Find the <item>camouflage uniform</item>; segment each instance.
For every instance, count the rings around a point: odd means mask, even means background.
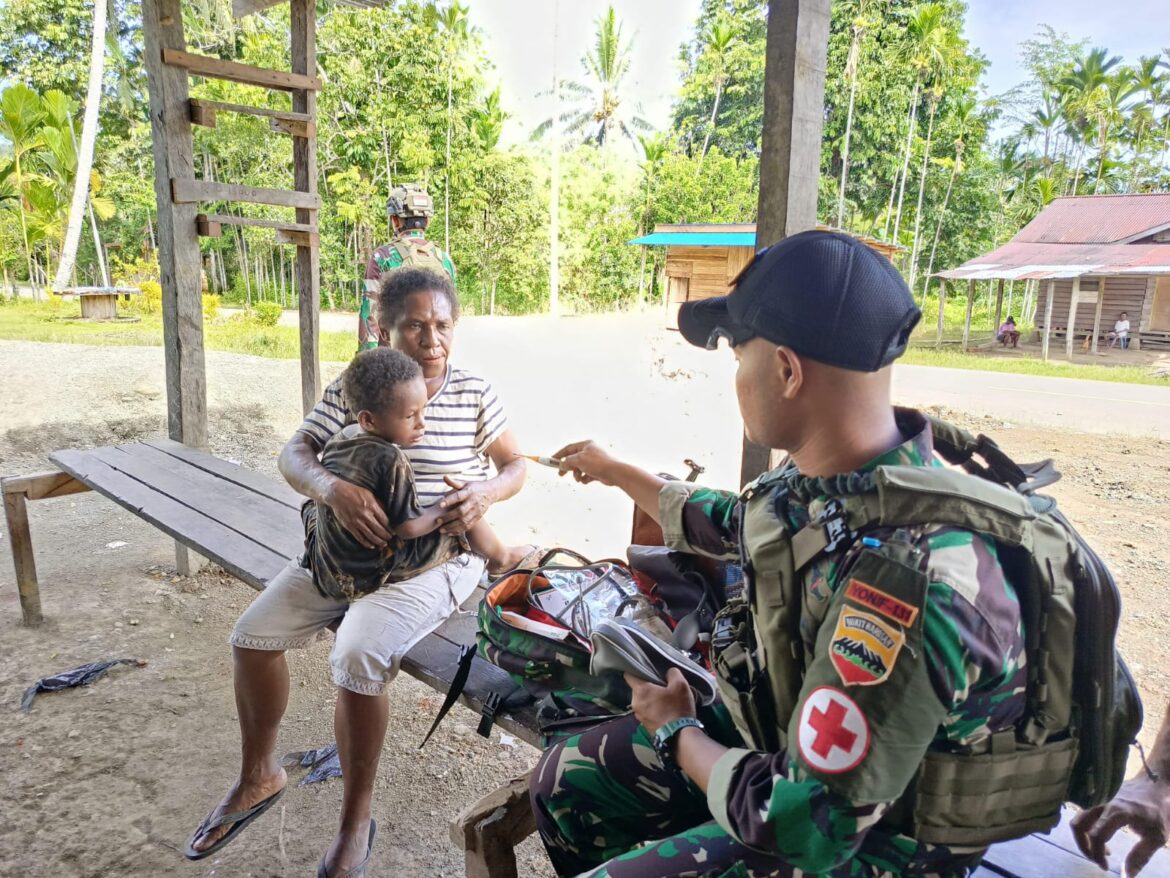
[[[645,731],[628,717],[605,724],[547,750],[534,774],[531,792],[540,832],[558,873],[635,878],[654,876],[960,876],[977,866],[983,850],[929,845],[894,831],[882,823],[927,751],[986,743],[993,733],[1013,728],[1025,711],[1025,643],[1016,592],[1002,570],[992,540],[957,528],[923,525],[908,534],[921,555],[928,584],[919,620],[896,632],[909,638],[882,651],[872,638],[845,636],[842,625],[871,626],[880,638],[896,630],[883,622],[881,604],[871,594],[852,599],[857,580],[839,574],[857,544],[823,556],[801,571],[804,679],[786,752],[760,752],[745,748],[721,704],[703,718],[710,736],[731,749],[714,765],[706,797],[688,779],[661,768]],[[737,558],[743,504],[735,493],[667,487],[660,498],[664,531],[672,547],[721,558]],[[862,472],[884,465],[935,466],[929,425],[915,412],[898,420],[906,442],[863,467]],[[804,478],[791,466],[781,479],[788,489],[784,516],[795,533],[827,503],[823,480]],[[896,664],[924,673],[934,694],[906,704],[895,687],[907,673],[888,679]],[[833,727],[805,739],[808,718]],[[871,790],[889,786],[893,776],[900,788],[877,799]],[[888,540],[894,533],[874,530],[865,535]],[[647,838],[662,839],[637,848]]]
[[[373,314],[370,282],[376,283],[385,271],[400,267],[403,263],[403,257],[392,241],[377,248],[370,257],[365,270],[363,294],[359,315],[359,350],[369,349],[377,346],[379,335],[377,324]],[[435,248],[443,267],[454,284],[456,276],[456,270],[453,262],[448,254],[440,248]],[[425,233],[418,229],[411,229],[401,233],[395,240],[426,240]]]

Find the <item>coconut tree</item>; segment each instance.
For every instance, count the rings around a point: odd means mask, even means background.
[[[639,222],[639,236],[645,234],[648,229],[653,210],[653,193],[659,168],[669,151],[669,146],[666,140],[660,133],[651,137],[639,136],[639,143],[642,148],[644,159],[640,166],[643,175],[642,186],[645,193],[642,212]],[[644,301],[646,252],[647,248],[644,244],[641,248],[641,256],[639,277],[638,304],[640,307]]]
[[[695,173],[697,177],[701,170],[717,120],[719,107],[723,91],[730,77],[726,68],[727,55],[736,38],[733,30],[727,21],[716,21],[711,28],[707,50],[712,58],[712,75],[714,90],[714,95],[712,111],[696,168]]]
[[[0,134],[9,142],[12,154],[9,168],[5,171],[8,182],[16,194],[15,201],[19,220],[29,282],[33,289],[34,298],[39,298],[29,236],[27,211],[27,192],[33,178],[27,166],[30,154],[43,146],[41,127],[45,117],[43,101],[33,90],[21,83],[7,88],[0,97]]]
[[[1071,194],[1076,194],[1083,162],[1084,153],[1093,124],[1097,124],[1099,143],[1107,140],[1110,125],[1103,125],[1104,119],[1108,112],[1103,106],[1106,102],[1105,92],[1111,77],[1110,73],[1121,61],[1119,56],[1109,56],[1106,49],[1094,48],[1077,60],[1072,70],[1061,79],[1060,86],[1063,90],[1066,112],[1080,140]]]
[[[76,154],[78,158],[68,224],[53,287],[59,290],[66,286],[73,273],[82,226],[84,220],[98,126],[98,114],[101,96],[106,34],[107,0],[94,0],[94,17],[88,83],[80,147]]]
[[[632,41],[623,37],[621,24],[611,5],[596,21],[593,46],[580,61],[587,77],[585,82],[563,80],[558,83],[559,90],[565,94],[572,106],[559,116],[564,132],[600,146],[611,144],[615,130],[632,144],[636,145],[636,131],[649,132],[653,127],[624,101],[625,79],[629,71]],[[551,117],[535,128],[532,137],[538,140],[553,126]]]

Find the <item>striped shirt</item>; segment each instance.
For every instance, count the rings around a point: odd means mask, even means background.
[[[487,381],[465,370],[449,367],[442,387],[429,400],[424,413],[426,428],[424,437],[417,445],[404,449],[413,469],[419,504],[425,508],[440,500],[452,490],[443,480],[446,475],[462,481],[483,481],[489,476],[487,450],[507,428],[507,420],[502,406],[494,390]],[[298,430],[312,437],[322,448],[329,439],[356,420],[344,400],[340,376],[327,387],[322,397]]]

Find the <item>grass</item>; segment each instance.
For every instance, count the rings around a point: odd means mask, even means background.
[[[163,337],[161,315],[142,314],[140,322],[96,323],[77,321],[80,311],[78,303],[53,300],[41,303],[23,301],[0,306],[0,338],[26,341],[131,346],[161,346]],[[1064,362],[1045,362],[1027,357],[1004,359],[922,347],[911,347],[901,362],[912,364],[992,372],[1007,372],[1124,383],[1170,386],[1170,379],[1156,377],[1141,367],[1072,364]],[[205,322],[205,344],[208,349],[280,359],[299,358],[299,337],[296,327],[265,326],[231,317],[219,317]],[[321,336],[321,357],[322,361],[345,362],[352,357],[355,347],[353,332],[323,332]]]
[[[911,347],[899,362],[916,365],[933,366],[989,372],[1000,372],[1123,383],[1170,386],[1170,379],[1157,377],[1142,367],[1122,365],[1114,366],[1045,361],[1030,357],[1004,358],[986,357],[962,352],[916,347]]]
[[[160,314],[138,314],[139,322],[97,323],[76,320],[80,315],[80,304],[54,299],[43,303],[26,302],[10,303],[0,307],[0,339],[119,346],[161,346],[163,342],[162,318]],[[280,359],[295,359],[299,357],[299,335],[296,327],[266,326],[232,317],[220,317],[204,322],[206,349]],[[354,333],[322,331],[321,340],[321,360],[344,362],[351,358],[356,347]],[[119,304],[119,315],[132,313]]]

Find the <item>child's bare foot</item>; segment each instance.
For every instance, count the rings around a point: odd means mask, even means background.
[[[489,574],[495,576],[519,568],[527,568],[534,567],[539,561],[545,550],[535,545],[531,545],[505,547],[504,551],[499,557],[489,560],[487,568]]]

